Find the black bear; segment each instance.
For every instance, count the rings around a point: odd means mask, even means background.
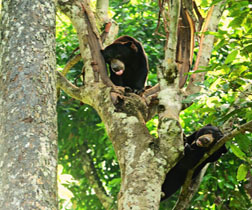
[[[162,186],[162,191],[165,195],[161,199],[162,201],[170,197],[174,193],[184,184],[187,174],[188,170],[193,168],[210,148],[223,136],[222,132],[217,128],[209,124],[185,138],[185,145],[184,156],[178,162],[167,174],[164,182]],[[198,166],[194,172],[193,177],[194,178],[199,174],[201,170],[207,163],[216,161],[220,158],[222,154],[228,152],[224,144],[223,146],[210,156],[204,162]]]
[[[129,87],[132,91],[136,92],[141,91],[144,87],[146,80],[148,72],[148,62],[147,57],[141,43],[132,37],[128,36],[121,36],[103,50],[101,52],[105,60],[105,62],[109,64],[110,74],[110,78],[113,83],[118,86]]]

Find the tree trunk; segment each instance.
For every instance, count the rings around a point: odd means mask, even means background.
[[[57,210],[57,132],[56,109],[56,79],[54,71],[56,66],[55,53],[55,2],[52,0],[39,0],[41,1],[27,0],[22,1],[16,0],[10,1],[3,1],[2,6],[1,30],[0,65],[0,91],[1,95],[0,100],[0,210],[12,210],[24,209],[29,210],[39,209]]]

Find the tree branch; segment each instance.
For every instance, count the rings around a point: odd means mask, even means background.
[[[178,121],[179,117],[179,113],[182,107],[181,103],[182,101],[180,91],[178,87],[178,73],[176,61],[177,36],[178,21],[180,13],[180,1],[170,1],[169,4],[170,23],[168,43],[165,49],[165,57],[162,63],[162,67],[158,69],[158,77],[160,86],[159,99],[159,106],[163,108],[159,111],[159,118],[162,124],[162,118],[166,118],[175,119]]]
[[[80,88],[77,87],[68,81],[60,72],[56,71],[57,81],[56,87],[61,89],[65,92],[70,96],[73,98],[81,101],[82,100]]]
[[[86,70],[85,79],[89,82],[93,80],[98,81],[98,71],[101,76],[103,83],[112,88],[113,84],[108,77],[104,59],[100,51],[102,48],[101,43],[100,36],[96,27],[95,19],[93,13],[90,8],[88,0],[58,0],[58,5],[62,12],[70,18],[74,25],[76,29],[79,40],[82,57],[86,56],[85,66],[87,67]],[[90,71],[90,66],[91,64],[94,74]],[[88,47],[87,45],[88,42]]]
[[[200,58],[202,58],[203,43],[204,43],[205,36],[205,32],[207,31],[210,19],[212,17],[214,8],[214,4],[209,10],[207,16],[205,20],[204,26],[201,32],[201,36],[199,49],[195,63],[194,70],[194,71],[198,69],[199,67]],[[218,25],[219,24],[216,24],[216,28]],[[214,44],[213,42],[212,44]]]
[[[177,73],[176,57],[177,39],[177,35],[178,21],[180,13],[180,6],[181,2],[179,1],[171,1],[169,2],[170,18],[170,23],[169,34],[168,43],[165,50],[165,57],[160,70],[159,75],[158,75],[160,80],[164,79],[165,80],[167,84],[172,84],[177,77],[178,71]],[[162,81],[160,82],[161,90],[163,89]]]
[[[228,134],[223,137],[206,153],[198,163],[198,164],[194,166],[195,167],[189,170],[184,184],[180,193],[178,201],[176,204],[176,205],[173,210],[182,210],[186,209],[187,206],[191,199],[185,199],[191,194],[190,191],[191,185],[193,180],[192,179],[193,174],[196,168],[201,164],[215,152],[223,146],[226,142],[230,140],[238,134],[243,133],[244,133],[247,131],[252,132],[252,121],[246,123],[235,129]],[[195,191],[194,194],[196,191],[195,189]]]
[[[196,31],[200,31],[202,27],[202,25],[204,21],[204,19],[201,14],[197,6],[197,5],[194,0],[182,0],[183,7],[185,8],[190,15],[191,19],[192,18],[195,25]]]
[[[99,17],[100,18],[101,18],[103,23],[106,23],[107,22],[109,18],[108,19],[108,14],[109,0],[97,0],[96,7],[97,14]]]
[[[248,197],[249,195],[249,197],[252,202],[252,175],[250,171],[249,171],[246,177],[247,181],[248,181],[244,186],[245,192],[246,190]]]
[[[81,54],[78,54],[76,55],[68,61],[61,73],[65,76],[71,68],[81,60]]]
[[[197,31],[200,31],[204,22],[204,19],[201,14],[198,8],[196,3],[194,2],[196,1],[191,2],[193,3],[193,8],[195,12],[195,13],[197,16],[198,21],[197,22]]]
[[[185,9],[181,6],[179,22],[178,27],[178,36],[176,53],[176,57],[177,67],[179,74],[179,88],[183,87],[187,79],[188,73],[193,60],[194,43],[195,35],[195,26],[193,21],[187,10]]]
[[[224,6],[226,2],[226,0],[224,0],[215,5],[209,10],[202,33],[200,42],[200,46],[196,61],[194,68],[194,72],[195,71],[199,69],[199,67],[203,67],[208,65],[213,47],[214,43],[214,35],[209,34],[205,36],[205,33],[207,30],[212,32],[216,32],[218,28],[218,24],[221,18],[222,13],[224,10]],[[192,74],[187,87],[186,92],[188,95],[200,92],[201,88],[202,87],[195,85],[199,82],[203,82],[204,80],[205,74],[204,72],[202,73]]]
[[[104,31],[101,36],[102,42],[104,45],[105,46],[110,45],[115,39],[118,34],[119,28],[118,24],[113,20],[109,20],[111,21],[109,22],[105,25],[105,27]]]
[[[96,7],[97,14],[99,19],[101,19],[103,26],[105,23],[105,27],[103,32],[101,36],[102,43],[105,43],[105,46],[110,44],[114,41],[116,36],[117,36],[119,29],[118,24],[113,20],[108,17],[108,14],[109,0],[97,0]]]
[[[169,1],[169,23],[170,23],[168,43],[165,50],[165,59],[164,59],[161,67],[158,72],[159,85],[156,86],[157,91],[160,87],[160,91],[158,95],[159,103],[158,107],[159,109],[159,119],[158,132],[160,143],[160,155],[164,155],[165,159],[167,162],[165,170],[167,170],[173,166],[176,162],[178,157],[183,151],[183,142],[182,129],[179,122],[179,113],[181,109],[182,105],[181,95],[178,86],[178,76],[176,60],[177,36],[178,19],[180,14],[180,1]]]
[[[90,48],[93,61],[93,66],[94,72],[99,71],[100,74],[103,82],[108,86],[112,87],[113,85],[107,74],[107,72],[105,62],[103,57],[101,53],[102,46],[100,37],[96,28],[94,15],[93,14],[91,10],[87,1],[85,0],[83,3],[84,9],[83,7],[85,20],[87,26],[88,34],[87,38],[88,42]]]
[[[97,111],[105,125],[109,137],[113,144],[118,160],[120,166],[122,182],[120,192],[118,195],[118,209],[139,209],[143,210],[158,209],[161,193],[161,188],[162,180],[165,176],[165,171],[167,160],[166,151],[159,152],[159,144],[149,132],[145,124],[141,115],[142,110],[144,110],[146,105],[141,106],[138,99],[137,101],[132,97],[126,98],[122,101],[122,105],[127,109],[118,112],[112,102],[111,95],[111,89],[100,82],[93,82],[93,73],[90,67],[92,61],[100,70],[99,65],[101,65],[103,60],[99,58],[101,46],[96,34],[92,29],[93,26],[89,17],[87,1],[81,0],[58,0],[61,6],[61,10],[70,17],[76,29],[80,44],[80,49],[82,56],[86,58],[85,64],[88,69],[88,77],[85,75],[86,82],[84,87],[78,89],[70,84],[63,78],[59,75],[59,85],[63,87],[69,94],[85,103],[89,104]],[[178,126],[177,121],[170,126],[173,130],[175,124],[176,128],[181,134],[181,128],[177,129]],[[89,50],[94,50],[96,45],[99,52],[98,56]],[[90,36],[94,36],[94,40],[89,40]],[[178,136],[172,136],[173,140]],[[74,93],[78,90],[78,94]],[[85,100],[80,97],[85,97]],[[102,62],[99,64],[99,60]],[[105,63],[103,67],[105,68]]]

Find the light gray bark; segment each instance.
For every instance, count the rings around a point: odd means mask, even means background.
[[[161,149],[164,153],[166,157],[167,163],[167,169],[171,169],[174,164],[183,150],[183,142],[182,129],[179,123],[179,115],[182,105],[182,96],[179,89],[178,84],[178,76],[176,60],[177,33],[178,21],[180,10],[180,1],[169,1],[170,23],[168,43],[165,49],[165,57],[163,61],[160,69],[158,69],[158,75],[160,87],[160,91],[158,95],[159,101],[159,127],[158,131],[161,147]]]
[[[96,7],[96,11],[98,15],[103,21],[104,22],[106,22],[108,19],[108,14],[109,0],[97,0]]]
[[[200,53],[198,53],[196,61],[197,64],[195,64],[198,69],[194,67],[194,71],[195,70],[200,70],[208,65],[213,47],[214,45],[214,40],[215,36],[211,34],[204,35],[203,33],[203,38],[201,38],[200,42]],[[206,31],[212,32],[216,32],[218,29],[218,25],[220,20],[226,4],[226,0],[224,0],[217,3],[217,4],[213,6],[212,13],[208,15],[210,15],[210,17],[208,25],[206,23]],[[204,81],[205,73],[206,72],[200,72],[202,73],[193,74],[190,79],[189,83],[186,89],[186,92],[188,95],[200,92],[201,88],[202,87],[196,84]]]
[[[57,137],[56,104],[56,79],[54,71],[56,66],[55,53],[55,0],[42,0],[38,1],[32,0],[4,0],[2,6],[2,10],[0,46],[0,210],[33,210],[38,209],[53,210],[57,210]]]

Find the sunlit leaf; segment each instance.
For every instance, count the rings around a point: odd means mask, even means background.
[[[239,146],[243,151],[247,152],[251,151],[252,147],[251,149],[252,144],[252,140],[247,137],[246,135],[242,134],[237,134],[235,138]]]
[[[235,60],[236,57],[238,53],[238,50],[235,50],[231,52],[227,57],[225,61],[225,64],[231,63],[234,59]]]
[[[243,22],[247,15],[247,13],[246,12],[240,13],[242,12],[239,12],[239,16],[236,17],[230,22],[229,27],[239,27]]]
[[[240,181],[245,180],[248,170],[248,168],[245,164],[241,164],[238,169],[237,174],[237,180]]]
[[[242,160],[246,160],[246,156],[244,152],[242,152],[240,148],[233,144],[231,144],[230,147],[232,151],[235,155],[237,157],[241,159]]]

